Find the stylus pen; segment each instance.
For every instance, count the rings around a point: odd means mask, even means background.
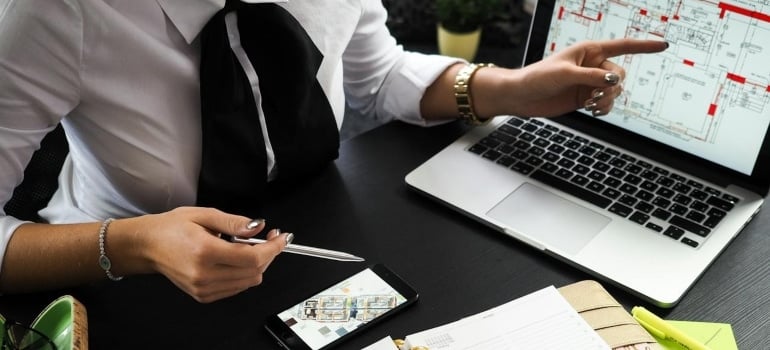
[[[294,244],[288,244],[283,251],[285,252],[309,256],[333,260],[349,262],[361,262],[366,261],[362,258],[348,253],[343,252]],[[242,238],[234,236],[229,236],[228,240],[235,243],[254,244],[259,244],[267,242],[267,240],[255,238]]]

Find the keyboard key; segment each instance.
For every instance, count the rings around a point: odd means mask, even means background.
[[[706,203],[723,210],[725,211],[729,211],[733,209],[734,205],[734,204],[725,200],[715,197],[712,196],[706,200]]]
[[[685,206],[692,202],[692,198],[689,197],[684,195],[678,194],[676,194],[673,198],[672,200],[675,202]]]
[[[547,162],[543,164],[540,169],[545,171],[551,173],[555,171],[560,168],[558,166],[552,163],[548,162]]]
[[[703,221],[706,217],[706,215],[702,213],[695,211],[689,211],[685,217],[690,220],[694,222],[699,223]]]
[[[575,136],[573,139],[576,141],[581,143],[582,144],[589,144],[590,142],[591,141],[581,136]]]
[[[610,168],[610,166],[606,163],[599,161],[592,165],[592,169],[593,168],[599,171],[604,172],[608,171]]]
[[[520,161],[516,163],[510,168],[512,169],[526,175],[530,174],[534,169],[534,167],[523,162]]]
[[[676,183],[672,188],[674,188],[672,189],[683,194],[688,194],[691,189],[691,187],[683,183],[679,182],[680,183]]]
[[[650,222],[649,222],[644,226],[651,229],[657,232],[661,232],[663,229],[662,227],[654,223]]]
[[[704,222],[703,220],[703,225],[710,228],[715,228],[723,218],[724,217],[712,216],[707,216],[706,220]]]
[[[593,180],[598,181],[602,181],[606,176],[604,173],[597,171],[594,170],[589,173],[588,176],[590,178]]]
[[[504,156],[497,160],[497,163],[502,165],[506,167],[509,167],[517,161],[515,159],[508,156]]]
[[[633,194],[637,191],[637,187],[630,184],[624,183],[619,188],[620,191],[629,194]]]
[[[669,171],[665,169],[661,168],[657,166],[655,166],[654,168],[653,166],[653,171],[654,171],[664,176],[665,176],[669,175]]]
[[[495,148],[501,144],[501,142],[491,137],[485,137],[479,141],[480,144],[487,147],[491,148]]]
[[[475,144],[469,148],[469,151],[474,153],[480,155],[487,151],[489,148],[485,146],[479,144]]]
[[[700,201],[696,201],[698,200],[694,201],[693,202],[690,206],[691,209],[696,211],[703,212],[704,212],[709,209],[709,206],[706,204]]]
[[[700,190],[693,190],[690,194],[690,196],[696,199],[702,201],[709,197],[708,193],[705,192]]]
[[[519,129],[507,124],[503,124],[497,129],[507,134],[515,137],[522,133],[523,132]]]
[[[673,204],[670,208],[669,206],[669,211],[670,211],[676,214],[683,215],[689,210],[685,207],[681,205],[677,204]]]
[[[489,136],[489,137],[506,144],[515,142],[516,138],[512,136],[502,132],[498,131],[493,131]]]
[[[502,154],[499,152],[495,150],[489,150],[483,154],[482,157],[493,161],[499,158]]]
[[[688,180],[687,183],[690,186],[697,189],[703,189],[704,187],[704,185],[699,182],[698,182],[694,180]]]
[[[732,203],[737,203],[741,200],[740,199],[729,194],[723,194],[722,197],[725,200]]]
[[[679,239],[685,233],[682,229],[675,226],[670,226],[662,233],[665,235],[674,239]]]
[[[524,122],[522,119],[516,118],[515,117],[510,119],[505,123],[507,123],[516,126],[520,126],[524,124]]]
[[[643,190],[639,190],[635,195],[635,197],[641,199],[639,200],[647,201],[651,201],[656,196],[651,193],[647,191]]]
[[[556,163],[560,166],[566,168],[572,168],[575,164],[576,163],[566,158],[562,158]]]
[[[642,178],[639,177],[635,175],[629,174],[623,178],[624,181],[634,185],[637,185],[642,182]]]
[[[574,175],[574,173],[568,170],[564,169],[560,169],[554,174],[557,176],[564,179],[568,179]]]
[[[646,202],[642,201],[641,201],[633,208],[641,212],[648,213],[650,213],[654,208],[655,210],[654,206]]]
[[[622,204],[618,203],[613,203],[608,210],[622,217],[627,217],[632,211],[632,209]]]
[[[650,181],[645,181],[639,186],[643,189],[650,192],[654,192],[659,186],[656,184]]]
[[[564,151],[566,152],[561,153],[563,154],[561,155],[569,159],[574,160],[580,156],[580,154],[570,149],[568,149]]]
[[[629,217],[629,221],[630,220],[637,223],[641,225],[643,225],[649,220],[650,216],[646,214],[636,211]]]
[[[568,182],[546,172],[538,170],[532,173],[532,178],[559,189],[593,204],[601,208],[606,208],[612,201],[602,196]]]
[[[572,169],[573,171],[582,175],[584,175],[590,172],[590,168],[587,167],[581,164],[576,164]]]
[[[532,143],[535,144],[537,146],[544,148],[548,147],[551,143],[548,141],[542,138],[538,138]]]
[[[655,193],[656,194],[659,196],[666,198],[670,198],[674,195],[674,191],[664,187],[660,187]]]
[[[597,193],[599,193],[605,189],[607,187],[595,181],[592,181],[586,186],[588,189]]]
[[[613,188],[617,188],[622,182],[619,180],[615,178],[611,177],[607,177],[602,183]]]
[[[675,173],[672,173],[671,172],[670,177],[676,181],[683,182],[687,181],[686,180],[686,178],[680,175]]]
[[[638,201],[638,199],[632,196],[627,195],[623,195],[618,199],[618,203],[619,202],[630,207],[637,203]]]
[[[555,134],[557,135],[553,135],[550,139],[551,142],[561,145],[563,143],[567,140],[567,138],[559,134]]]
[[[663,197],[657,197],[651,202],[656,206],[665,209],[669,207],[671,203],[672,202]]]
[[[608,174],[616,178],[620,179],[626,176],[626,172],[617,168],[613,168],[608,171]]]
[[[605,196],[614,199],[618,198],[621,194],[620,192],[616,190],[611,188],[607,188],[601,193]]]
[[[683,229],[696,234],[703,237],[707,236],[711,231],[710,229],[692,221],[677,215],[674,215],[668,222],[679,227]]]
[[[672,214],[669,212],[665,210],[658,208],[653,211],[652,216],[662,220],[667,220]]]
[[[682,238],[681,242],[688,245],[692,247],[697,247],[699,243],[686,237],[685,237],[683,238]]]
[[[575,175],[570,181],[580,186],[585,186],[590,180],[580,175]]]
[[[629,164],[623,169],[625,170],[632,174],[640,174],[643,170],[643,168],[635,164]]]

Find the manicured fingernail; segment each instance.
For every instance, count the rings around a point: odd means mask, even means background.
[[[605,82],[611,85],[614,85],[618,83],[620,79],[619,75],[613,72],[609,72],[605,74],[604,79]]]
[[[601,110],[597,109],[596,109],[592,111],[592,115],[595,117],[602,115],[604,113]]]
[[[668,41],[666,41],[665,44],[666,48],[669,48],[670,45]]]
[[[592,96],[591,101],[593,102],[597,102],[605,95],[604,91],[597,89],[592,92]]]
[[[592,111],[596,108],[597,104],[592,99],[588,99],[590,100],[587,100],[584,106],[584,109],[587,111]]]
[[[265,220],[261,218],[256,218],[258,219],[254,219],[247,224],[247,228],[248,230],[252,230],[256,228],[265,222]]]
[[[287,233],[285,237],[287,247],[292,242],[294,238],[294,234],[292,233]]]

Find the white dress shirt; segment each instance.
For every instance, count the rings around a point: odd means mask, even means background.
[[[2,209],[23,177],[23,171],[43,137],[60,123],[65,127],[70,150],[59,179],[60,187],[41,216],[52,224],[99,221],[109,217],[128,217],[167,211],[176,207],[195,204],[201,142],[197,36],[207,21],[224,6],[224,0],[0,0],[0,263],[12,233],[23,221],[3,214]],[[279,3],[299,20],[324,56],[317,76],[330,102],[339,126],[342,122],[346,100],[350,107],[383,120],[399,119],[416,124],[426,124],[419,114],[420,99],[427,86],[455,59],[405,52],[390,35],[385,25],[387,14],[379,0],[294,0]]]

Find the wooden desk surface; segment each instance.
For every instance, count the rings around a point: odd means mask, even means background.
[[[439,325],[492,307],[550,285],[560,286],[592,277],[458,214],[407,188],[403,179],[408,172],[461,134],[466,129],[460,122],[427,129],[397,123],[391,123],[343,143],[339,160],[318,177],[273,200],[266,216],[269,226],[296,233],[296,243],[346,251],[367,258],[368,263],[383,262],[415,286],[420,293],[420,301],[400,314],[375,326],[342,345],[340,349],[359,349],[387,335],[396,337]],[[177,348],[204,349],[279,349],[262,327],[264,318],[297,302],[303,297],[365,267],[363,263],[343,263],[288,254],[283,254],[272,264],[262,285],[234,297],[210,304],[199,304],[160,276],[134,276],[119,282],[107,282],[54,292],[0,297],[0,314],[28,322],[48,303],[60,294],[72,294],[86,305],[88,312],[91,349]],[[764,210],[750,223],[676,307],[670,310],[657,309],[610,285],[604,285],[624,306],[645,305],[666,318],[731,323],[740,349],[770,349],[770,212]]]

